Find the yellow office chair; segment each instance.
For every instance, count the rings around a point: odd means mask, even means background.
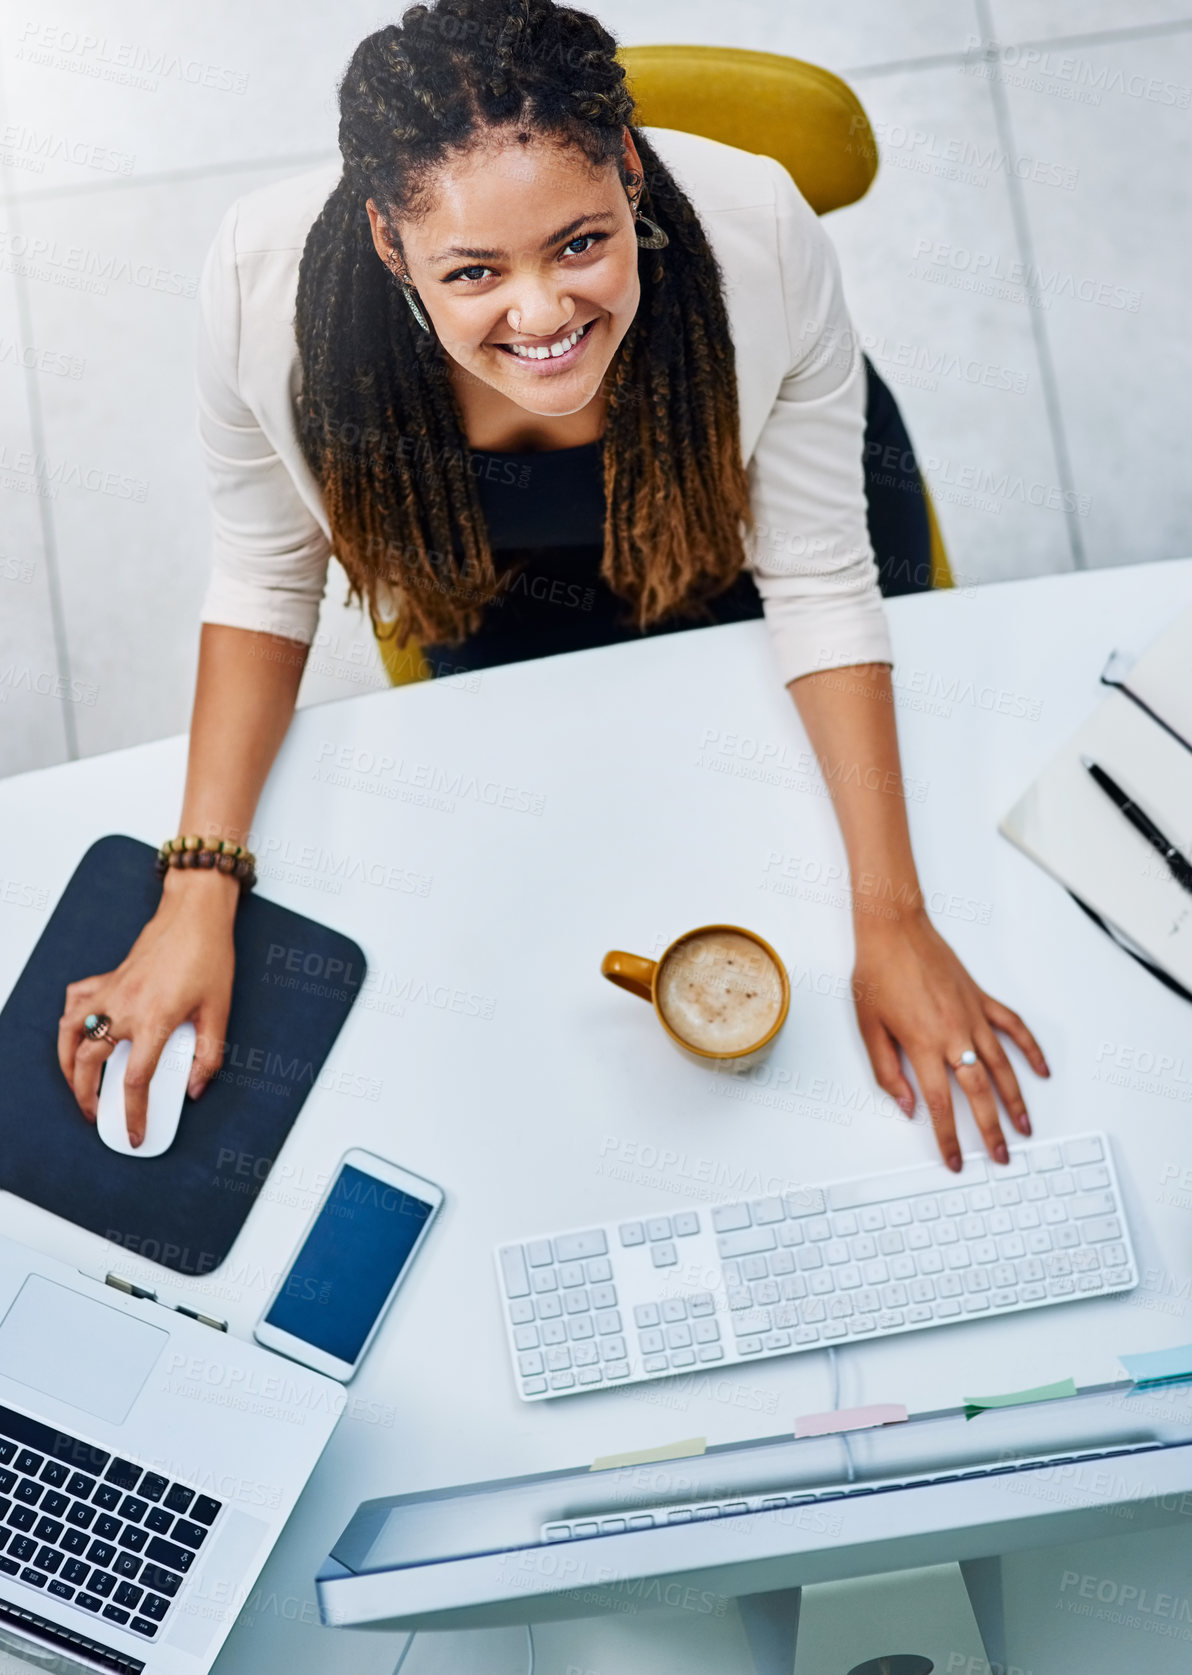
[[[867,115],[854,92],[841,79],[819,67],[787,56],[730,48],[682,45],[626,47],[618,55],[636,104],[637,124],[691,132],[743,150],[773,157],[785,167],[812,208],[820,215],[860,200],[877,173],[878,149]],[[922,484],[931,540],[932,586],[952,587],[953,581],[934,508],[925,482]]]
[[[742,49],[680,45],[626,47],[619,54],[636,104],[638,124],[695,133],[747,151],[774,157],[785,167],[818,215],[852,203],[864,196],[876,173],[879,152],[863,106],[849,87],[831,72],[794,58]],[[413,642],[399,650],[392,639],[379,641],[385,668],[395,686],[428,677],[431,671]],[[952,587],[952,575],[926,483],[922,484],[930,532],[933,587]]]

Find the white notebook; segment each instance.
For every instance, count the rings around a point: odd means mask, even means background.
[[[1093,758],[1192,861],[1192,754],[1124,694],[1106,689],[1107,697],[999,823],[1001,832],[1109,923],[1129,945],[1192,990],[1192,896],[1176,883],[1161,855],[1139,835],[1081,765],[1081,756]],[[1177,618],[1130,670],[1125,683],[1178,732],[1192,743],[1192,613],[1191,609]]]

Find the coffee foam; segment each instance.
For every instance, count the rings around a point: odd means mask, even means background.
[[[656,989],[659,1007],[670,1028],[687,1043],[709,1053],[733,1053],[748,1050],[768,1035],[781,1013],[783,994],[782,979],[772,959],[755,941],[737,932],[717,930],[688,937],[668,955],[658,975]]]

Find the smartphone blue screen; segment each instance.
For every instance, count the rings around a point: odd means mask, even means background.
[[[351,1166],[344,1165],[266,1318],[268,1323],[345,1362],[354,1363],[432,1209],[429,1204]]]

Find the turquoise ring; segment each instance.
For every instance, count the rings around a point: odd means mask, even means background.
[[[91,1013],[84,1020],[84,1032],[90,1040],[102,1040],[110,1038],[111,1020],[108,1015]]]

